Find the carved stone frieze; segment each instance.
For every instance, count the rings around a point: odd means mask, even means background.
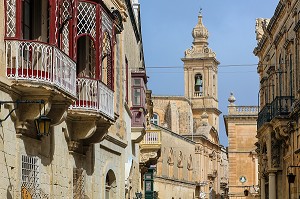
[[[280,155],[281,157],[280,151],[281,145],[281,141],[276,138],[276,135],[274,131],[271,134],[271,166],[272,168],[276,168],[280,167]]]
[[[260,171],[263,177],[267,175],[268,167],[268,158],[266,153],[263,153],[261,159],[261,168],[260,166],[261,171]]]

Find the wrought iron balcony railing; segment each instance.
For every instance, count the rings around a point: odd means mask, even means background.
[[[265,105],[261,110],[258,115],[257,124],[257,129],[259,129],[264,123],[272,121],[271,120],[271,106],[269,103]]]
[[[112,90],[110,89],[104,84],[101,81],[92,79],[84,78],[77,78],[76,82],[77,88],[77,100],[75,104],[70,107],[70,109],[92,110],[100,113],[105,115],[111,119],[114,119],[114,94]]]
[[[24,81],[39,82],[55,86],[70,94],[75,97],[76,95],[76,63],[67,55],[54,46],[49,45],[38,41],[31,41],[9,40],[5,40],[6,66],[6,74],[9,79],[21,80]]]
[[[277,97],[272,101],[271,105],[272,109],[271,111],[272,115],[272,120],[274,117],[281,116],[285,116],[292,112],[292,106],[294,99],[294,97],[292,96],[280,96],[282,97]]]
[[[290,114],[292,110],[292,106],[294,99],[294,97],[292,96],[277,96],[269,105],[269,103],[264,106],[261,110],[258,115],[257,124],[257,129],[259,129],[264,123],[269,122],[274,118],[280,116],[286,116]]]

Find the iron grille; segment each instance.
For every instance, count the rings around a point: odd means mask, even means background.
[[[271,118],[271,106],[270,104],[266,104],[259,113],[258,115],[257,124],[257,129],[259,129],[264,123],[269,122],[270,122]]]
[[[291,111],[293,100],[294,102],[294,97],[290,96],[279,96],[281,97],[277,97],[272,101],[271,105],[272,109],[272,119],[277,116],[284,116],[288,115]]]
[[[294,97],[292,96],[278,96],[273,100],[271,104],[266,104],[259,113],[258,115],[257,124],[257,129],[259,129],[264,123],[269,122],[274,118],[279,116],[281,117],[285,117],[289,115],[291,113],[292,109],[292,105],[294,101]]]
[[[22,155],[22,185],[21,190],[26,189],[29,194],[31,195],[32,199],[48,199],[48,195],[43,192],[41,188],[39,188],[40,184],[40,159],[37,157],[32,156]],[[22,193],[24,193],[23,190]]]

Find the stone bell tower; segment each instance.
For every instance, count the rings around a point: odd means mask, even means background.
[[[219,116],[221,113],[218,108],[218,67],[219,63],[216,58],[216,54],[208,47],[208,39],[209,33],[207,29],[203,24],[202,19],[202,15],[203,14],[199,13],[198,18],[198,22],[192,31],[192,35],[194,39],[191,49],[187,49],[185,52],[185,57],[181,59],[184,63],[185,97],[192,101],[192,109],[194,121],[194,132],[200,125],[209,125],[214,127],[219,132]]]

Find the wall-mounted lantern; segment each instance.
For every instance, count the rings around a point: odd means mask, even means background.
[[[13,112],[14,111],[18,108],[19,104],[40,104],[40,115],[34,122],[37,130],[37,134],[39,137],[44,136],[46,136],[50,134],[50,127],[51,119],[46,116],[41,114],[41,104],[43,104],[44,106],[44,112],[45,114],[45,104],[44,100],[31,101],[27,100],[18,100],[14,101],[0,101],[0,109],[2,104],[16,104],[15,108],[12,109],[4,119],[0,119],[0,125],[2,125],[2,122],[6,120]]]

